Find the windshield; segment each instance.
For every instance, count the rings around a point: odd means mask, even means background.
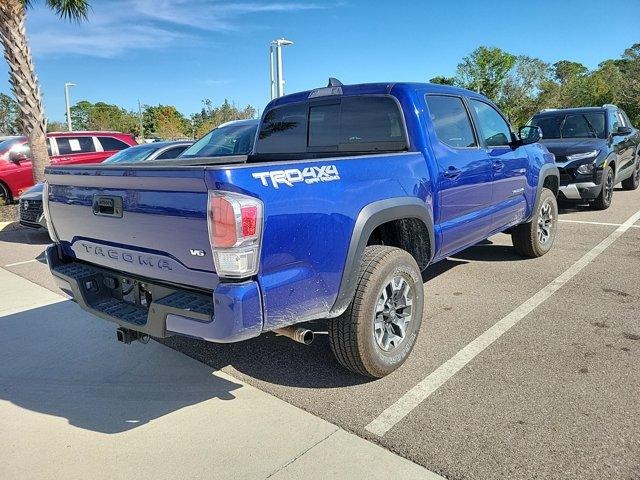
[[[537,116],[532,119],[531,124],[540,127],[543,133],[543,139],[580,138],[605,138],[605,117],[603,112],[587,112],[581,113],[546,115]]]
[[[20,137],[13,137],[0,141],[0,151],[3,151],[8,149],[12,147],[14,143],[20,139],[22,138]]]
[[[195,143],[181,154],[179,158],[207,157],[237,155],[245,155],[250,153],[252,149],[258,121],[249,123],[232,124],[214,129]]]
[[[160,147],[162,147],[157,144],[148,144],[131,147],[120,151],[103,162],[104,164],[119,163],[132,163],[142,161],[144,160]]]

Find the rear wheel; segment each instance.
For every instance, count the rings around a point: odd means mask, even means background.
[[[379,378],[392,372],[404,363],[414,346],[422,320],[424,296],[421,274],[415,259],[407,252],[397,248],[385,246],[369,246],[365,248],[354,299],[346,311],[339,317],[331,320],[329,326],[329,336],[331,348],[338,361],[346,368],[362,375]]]
[[[532,258],[537,258],[547,253],[551,248],[554,242],[556,234],[558,217],[558,207],[556,198],[552,191],[544,187],[541,193],[538,207],[531,222],[519,225],[513,228],[511,235],[514,247],[521,255]]]
[[[634,169],[632,175],[628,178],[621,182],[621,184],[624,190],[636,190],[640,184],[640,151],[636,153]]]
[[[614,187],[614,173],[613,169],[608,165],[603,172],[603,177],[602,188],[598,196],[590,205],[594,208],[598,210],[605,210],[609,208],[611,204],[613,195]]]

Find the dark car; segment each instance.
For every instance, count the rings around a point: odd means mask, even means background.
[[[635,190],[640,183],[640,133],[631,123],[625,112],[614,105],[607,104],[600,107],[590,107],[566,109],[550,109],[541,111],[533,117],[530,123],[541,128],[543,135],[542,143],[556,156],[556,163],[559,168],[561,185],[559,198],[566,201],[587,202],[594,208],[604,210],[610,206],[615,185],[621,182],[624,190]]]
[[[177,141],[173,142],[157,142],[133,146],[120,151],[103,162],[104,164],[121,163],[133,163],[146,161],[159,160],[174,159],[190,146],[193,142],[189,141]],[[25,226],[33,228],[47,228],[46,221],[43,214],[42,201],[43,184],[41,182],[25,192],[20,198],[19,212],[20,218],[20,223]]]

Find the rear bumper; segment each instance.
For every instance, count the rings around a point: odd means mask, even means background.
[[[71,296],[85,310],[105,320],[113,322],[122,327],[161,338],[177,334],[220,343],[236,342],[257,336],[262,332],[263,322],[260,293],[256,281],[237,283],[220,283],[212,293],[204,293],[178,287],[157,284],[151,279],[127,276],[116,271],[97,267],[62,257],[56,244],[49,246],[46,251],[48,265],[59,288]],[[146,305],[122,299],[122,288],[113,285],[132,285],[134,295],[140,288],[151,293],[151,301]],[[145,298],[144,294],[133,296]]]

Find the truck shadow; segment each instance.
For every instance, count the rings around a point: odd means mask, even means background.
[[[15,243],[35,245],[48,245],[53,243],[46,230],[36,230],[20,226],[14,229],[0,231],[0,241],[10,243]]]
[[[161,340],[162,343],[185,354],[215,369],[231,367],[236,371],[231,373],[260,387],[260,383],[299,388],[337,388],[361,385],[375,380],[358,375],[344,369],[333,357],[327,335],[317,335],[313,343],[307,346],[296,343],[287,338],[268,333],[243,342],[227,344],[215,344],[200,340],[176,336]],[[477,245],[428,267],[422,274],[423,283],[425,284],[459,266],[475,261],[520,261],[524,258],[514,252],[512,246],[498,245],[486,240]],[[327,331],[326,321],[318,321],[307,324],[300,324],[315,331]]]
[[[113,325],[86,314],[70,301],[64,301],[56,304],[40,307],[0,317],[0,399],[25,409],[67,419],[70,424],[83,429],[109,434],[124,432],[186,407],[210,400],[234,400],[232,392],[242,385],[215,375],[212,370],[154,342],[135,348],[126,348],[116,342]]]
[[[372,379],[357,375],[343,368],[332,355],[327,335],[317,335],[313,343],[307,346],[296,343],[289,339],[271,333],[267,333],[255,338],[238,343],[224,344],[214,344],[204,341],[177,336],[162,340],[164,344],[185,354],[217,370],[231,365],[238,372],[260,382],[291,387],[306,388],[337,388],[369,383]],[[320,331],[326,331],[326,324],[323,320],[305,326]]]

